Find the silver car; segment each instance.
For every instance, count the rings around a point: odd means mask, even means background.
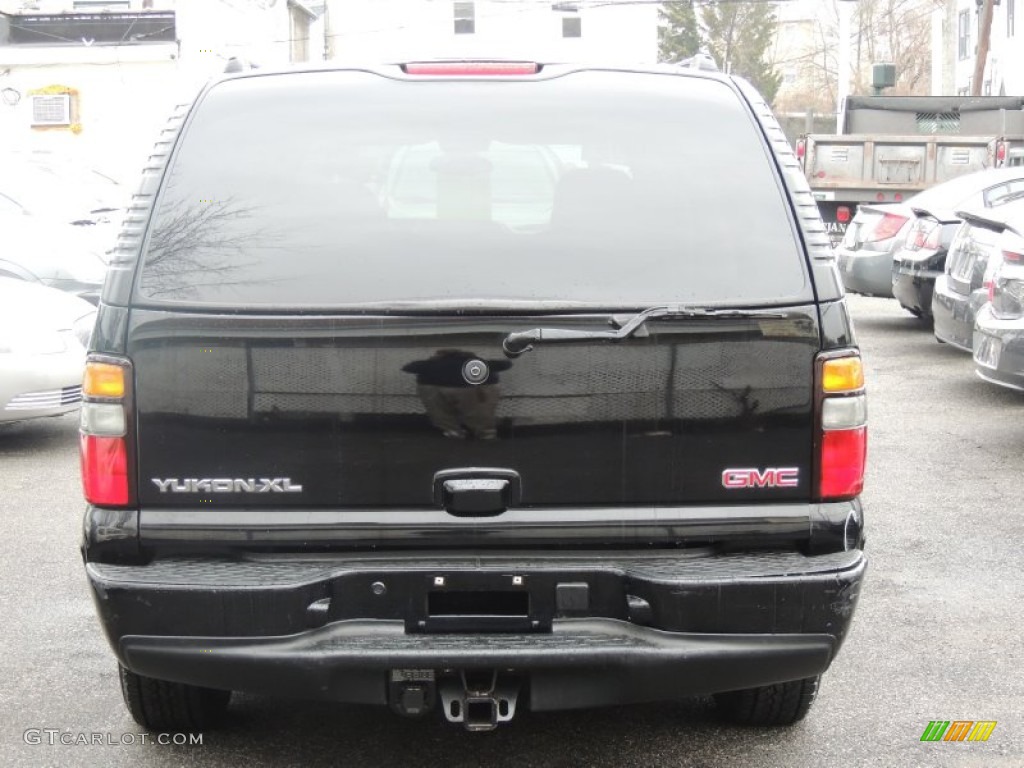
[[[1004,252],[999,248],[1000,236],[1011,219],[1024,219],[1024,192],[1020,197],[1003,205],[987,209],[960,211],[956,214],[963,220],[950,246],[946,259],[944,273],[936,279],[931,309],[934,320],[934,332],[937,340],[970,352],[973,346],[973,335],[977,313],[988,302],[994,274],[1004,258]]]
[[[90,245],[73,227],[58,223],[46,222],[34,216],[0,214],[0,229],[3,233],[0,255],[0,277],[16,278],[24,281],[37,283],[74,294],[97,305],[107,269],[106,257]]]
[[[1024,216],[1006,219],[1004,230],[998,236],[995,248],[1003,255],[992,277],[988,301],[977,313],[973,337],[973,356],[977,375],[986,381],[1013,389],[1024,391]]]
[[[61,291],[16,279],[0,277],[0,423],[61,414],[76,410],[81,403],[81,385],[86,349],[96,315],[96,309],[85,300]]]
[[[1024,167],[985,170],[958,177],[925,190],[901,203],[881,204],[861,204],[836,252],[839,268],[846,291],[873,296],[892,297],[893,258],[906,239],[908,230],[915,219],[914,209],[937,210],[958,210],[963,208],[988,207],[1024,188]]]

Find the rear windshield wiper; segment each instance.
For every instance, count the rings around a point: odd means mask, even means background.
[[[644,326],[647,320],[663,317],[708,318],[746,318],[750,317],[767,318],[785,318],[785,313],[726,309],[699,308],[676,305],[667,305],[648,308],[620,323],[613,320],[619,328],[611,330],[590,331],[560,328],[536,328],[529,330],[509,333],[504,339],[502,345],[505,356],[514,358],[532,349],[535,344],[540,342],[553,343],[598,340],[617,342],[631,337]]]

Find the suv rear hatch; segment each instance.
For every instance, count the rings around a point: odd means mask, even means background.
[[[496,492],[507,507],[559,510],[811,500],[815,420],[814,367],[820,344],[818,315],[806,260],[776,167],[748,107],[729,80],[710,77],[599,72],[453,78],[349,72],[308,72],[299,86],[264,75],[226,80],[206,91],[183,128],[160,191],[134,291],[127,350],[138,374],[134,386],[137,494],[140,508],[200,514],[206,508],[364,511],[386,526],[430,509],[491,513]],[[502,353],[509,333],[611,331],[655,305],[687,310],[646,321],[632,336],[614,343],[596,338],[540,342],[516,358]],[[453,122],[451,114],[465,102],[476,105],[472,117]]]

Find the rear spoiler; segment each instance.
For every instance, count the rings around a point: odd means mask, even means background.
[[[950,209],[929,209],[914,207],[910,208],[917,217],[932,217],[942,223],[954,223],[960,221],[963,217]]]
[[[1006,230],[1024,236],[1024,189],[1002,198],[997,206],[993,207],[975,208],[957,211],[957,215],[963,220],[968,222],[973,226],[977,226],[999,232]]]

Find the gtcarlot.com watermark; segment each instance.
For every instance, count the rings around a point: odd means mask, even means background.
[[[203,742],[203,733],[155,733],[141,732],[135,733],[77,732],[46,728],[28,728],[23,733],[23,740],[27,745],[70,746],[122,746],[145,745],[174,746],[201,746]]]

